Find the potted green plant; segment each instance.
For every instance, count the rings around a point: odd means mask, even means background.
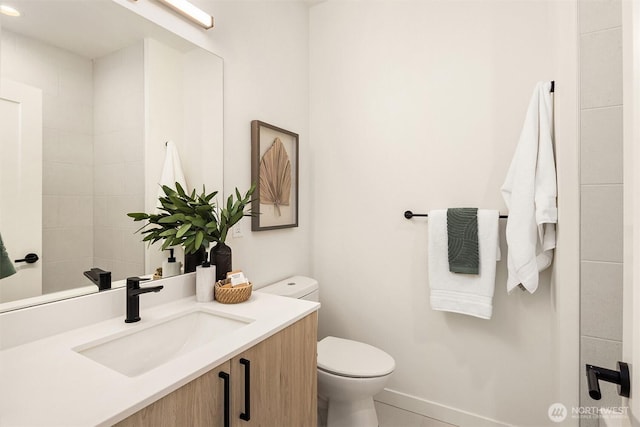
[[[236,200],[234,201],[233,194],[229,196],[225,207],[216,210],[216,217],[218,221],[218,226],[214,235],[216,244],[211,251],[211,263],[216,265],[216,280],[222,280],[226,278],[226,273],[232,271],[232,252],[230,247],[224,243],[229,231],[243,216],[253,216],[252,212],[245,214],[244,209],[250,203],[252,195],[256,188],[256,183],[252,184],[243,197],[236,187],[235,192]]]
[[[236,187],[235,193],[236,201],[233,194],[228,197],[226,205],[221,208],[214,199],[218,193],[217,191],[207,194],[204,186],[201,194],[197,194],[194,189],[189,195],[180,184],[176,183],[176,190],[166,186],[162,186],[165,196],[159,198],[160,204],[159,213],[128,213],[127,215],[137,221],[148,221],[145,225],[138,230],[144,235],[143,241],[151,244],[162,241],[161,251],[169,247],[179,245],[184,248],[185,256],[195,255],[195,262],[188,262],[185,258],[185,272],[195,271],[195,266],[206,258],[206,251],[211,243],[216,242],[219,251],[228,247],[228,265],[217,265],[218,275],[225,275],[231,268],[231,261],[230,248],[224,244],[229,230],[244,216],[251,216],[250,212],[245,215],[244,210],[247,206],[255,189],[255,184],[251,186],[243,197]],[[215,256],[211,257],[212,264],[216,262]]]

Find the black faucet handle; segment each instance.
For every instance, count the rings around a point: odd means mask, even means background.
[[[150,278],[132,277],[128,277],[126,280],[126,284],[127,288],[135,288],[133,289],[139,288],[139,285],[141,281],[145,281],[150,280]]]

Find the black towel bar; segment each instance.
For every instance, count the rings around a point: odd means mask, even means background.
[[[412,211],[408,210],[404,212],[404,216],[406,219],[410,219],[413,217],[428,217],[428,214],[414,214]],[[503,219],[508,218],[508,215],[499,214],[499,218]]]

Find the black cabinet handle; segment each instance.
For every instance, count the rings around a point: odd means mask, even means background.
[[[22,259],[14,260],[15,263],[26,262],[27,264],[31,264],[37,262],[39,259],[38,255],[34,253],[29,253]]]
[[[223,379],[224,383],[224,427],[230,427],[230,387],[229,374],[224,372],[220,372],[219,377]]]
[[[245,407],[245,411],[240,414],[240,419],[246,421],[250,421],[250,393],[251,395],[250,388],[250,361],[242,357],[239,362],[245,367],[245,386],[244,393]]]

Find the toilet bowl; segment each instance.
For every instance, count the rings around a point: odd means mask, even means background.
[[[328,407],[327,427],[378,427],[378,422],[373,400],[373,396],[381,391],[395,369],[395,361],[390,355],[371,345],[356,341],[329,336],[318,342],[317,353],[318,396],[326,402]],[[302,276],[295,276],[262,288],[257,291],[295,298],[319,301],[319,283],[313,279]]]
[[[381,392],[395,368],[395,362],[393,358],[383,351],[373,346],[360,342],[329,336],[321,340],[318,344],[318,393],[320,397],[326,399],[328,404],[327,427],[378,427],[378,422],[373,399],[374,395]]]

